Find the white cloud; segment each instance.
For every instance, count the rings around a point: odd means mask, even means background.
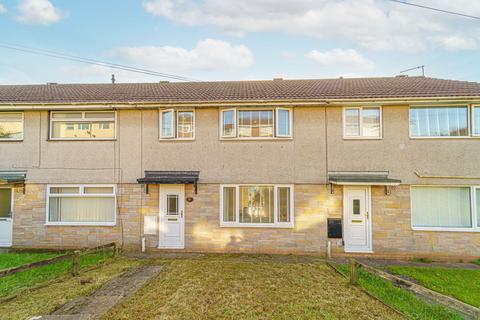
[[[131,63],[158,70],[164,72],[180,72],[196,70],[212,70],[235,69],[245,68],[251,66],[254,60],[253,55],[249,48],[243,45],[233,45],[225,41],[210,39],[206,39],[198,42],[194,48],[189,50],[181,47],[165,46],[122,47],[113,49],[108,53],[112,56],[119,57]]]
[[[176,74],[189,78],[203,78],[205,70],[209,72],[209,78],[219,72],[220,79],[224,79],[227,70],[248,68],[254,61],[252,52],[245,45],[233,45],[227,42],[213,39],[206,39],[198,42],[193,49],[170,46],[120,47],[109,50],[106,54],[112,62],[114,60],[130,66],[137,67],[165,73]],[[70,78],[74,77],[89,81],[109,82],[112,73],[114,74],[118,82],[128,82],[159,81],[158,77],[95,65],[88,66],[67,66],[62,69],[62,73]]]
[[[304,55],[308,58],[323,66],[328,67],[334,67],[340,69],[344,69],[351,71],[365,71],[373,69],[373,63],[369,60],[364,57],[355,50],[353,49],[333,49],[335,50],[321,52],[316,50],[313,50]]]
[[[479,29],[475,23],[449,15],[381,0],[245,0],[241,1],[235,0],[150,0],[142,2],[144,9],[153,15],[163,17],[183,25],[215,27],[228,33],[239,34],[250,32],[284,32],[297,35],[303,35],[323,39],[334,39],[338,41],[349,41],[366,48],[380,50],[400,50],[409,52],[416,51],[439,45],[449,48],[449,42],[440,42],[435,38],[452,36],[457,33],[465,36]],[[462,0],[417,0],[418,3],[461,12],[468,8],[468,14],[480,14],[480,1]],[[476,42],[472,37],[471,41]]]
[[[0,14],[7,12],[7,9],[4,5],[0,4]]]
[[[453,35],[449,35],[434,37],[433,40],[435,42],[440,46],[448,50],[456,51],[463,50],[472,50],[477,48],[477,42],[472,38],[461,35],[455,34]]]
[[[46,25],[60,21],[62,19],[62,15],[59,9],[54,6],[49,0],[21,0],[17,8],[20,14],[16,17],[19,22],[29,24],[33,24]]]

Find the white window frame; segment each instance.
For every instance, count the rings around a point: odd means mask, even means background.
[[[470,118],[471,116],[471,133],[470,131],[471,136],[476,138],[480,137],[480,132],[479,134],[475,134],[474,132],[475,128],[476,125],[480,126],[480,123],[476,124],[475,121],[474,113],[475,108],[479,109],[479,114],[480,112],[480,105],[476,105],[474,104],[470,106],[471,111],[470,109],[469,115],[471,112]]]
[[[292,108],[278,107],[275,109],[275,136],[281,138],[290,138],[292,137],[293,123]],[[280,110],[287,111],[288,111],[289,115],[289,134],[285,135],[280,134],[279,131],[279,122],[278,124],[279,116],[279,111],[282,111]]]
[[[235,108],[231,108],[227,109],[221,109],[220,112],[220,123],[219,121],[220,127],[220,136],[223,138],[236,138],[237,136],[237,112]],[[224,135],[224,125],[223,121],[224,117],[224,112],[233,112],[233,131],[231,135]]]
[[[161,109],[159,113],[159,140],[164,141],[171,141],[173,140],[178,141],[182,141],[195,140],[196,124],[196,120],[195,109],[176,109],[171,108],[167,109]],[[192,115],[193,127],[193,133],[192,137],[184,138],[178,138],[178,112],[192,112],[193,116]],[[172,127],[173,125],[172,135],[166,136],[162,136],[162,115],[168,112],[173,112],[172,121]]]
[[[281,107],[267,107],[263,108],[243,107],[236,107],[234,108],[230,108],[220,109],[219,126],[219,132],[220,140],[289,140],[293,139],[293,108]],[[273,136],[269,137],[239,137],[238,123],[239,111],[271,111],[273,118]],[[287,110],[289,111],[290,119],[290,135],[286,136],[282,135],[278,135],[278,120],[277,111],[278,109]],[[234,126],[233,135],[227,136],[223,135],[223,111],[234,111]]]
[[[4,113],[15,114],[21,114],[22,116],[22,137],[20,138],[11,139],[9,138],[0,138],[0,142],[17,141],[23,141],[24,139],[25,122],[24,117],[24,112],[19,112],[15,111],[9,112],[11,111],[2,111],[0,114]]]
[[[409,105],[408,116],[409,138],[414,140],[417,139],[469,139],[476,138],[480,137],[476,135],[473,135],[473,110],[472,105],[468,104],[442,104],[438,105]],[[412,134],[410,122],[410,110],[413,108],[440,108],[442,107],[467,107],[467,135],[463,136],[413,136]]]
[[[52,185],[47,185],[46,200],[46,208],[45,225],[48,226],[115,226],[117,219],[117,193],[116,186],[111,184],[54,184]],[[100,197],[114,198],[114,206],[115,210],[114,215],[114,222],[53,222],[49,221],[50,203],[50,196],[55,197],[78,197],[82,198],[93,197],[97,198]],[[90,194],[84,192],[85,187],[106,187],[113,188],[113,194]],[[62,188],[65,187],[79,187],[79,193],[73,194],[51,194],[50,192],[51,188]]]
[[[294,189],[294,185],[290,184],[261,184],[253,183],[251,184],[224,184],[220,185],[220,199],[219,197],[220,206],[219,217],[220,227],[238,227],[273,228],[294,228],[294,220],[295,212],[294,196],[295,192]],[[239,192],[241,186],[261,186],[274,187],[274,223],[240,223],[239,220],[240,213],[239,210],[239,202],[240,190]],[[278,187],[290,187],[290,222],[278,222]],[[226,187],[235,187],[235,222],[227,222],[223,221],[223,189]]]
[[[342,125],[343,139],[348,140],[379,140],[383,139],[383,106],[372,105],[374,106],[347,106],[343,107],[342,114]],[[363,136],[363,117],[362,112],[364,108],[369,109],[379,108],[379,117],[380,115],[379,122],[380,126],[379,131],[379,136],[374,137],[372,136]],[[346,111],[352,109],[359,110],[359,136],[350,136],[346,135]]]
[[[475,193],[477,189],[480,189],[480,185],[410,185],[410,215],[411,229],[415,231],[433,231],[456,232],[480,232],[480,227],[478,226],[477,213],[477,208],[476,197]],[[471,204],[470,204],[472,227],[465,228],[443,227],[417,227],[413,225],[413,209],[412,188],[415,187],[441,187],[464,188],[470,188],[470,198]]]
[[[117,112],[113,110],[96,110],[88,111],[90,110],[74,111],[71,110],[67,111],[50,111],[49,122],[49,140],[70,141],[109,141],[117,139]],[[110,122],[113,120],[109,119],[108,121],[104,118],[85,118],[85,113],[103,113],[106,112],[114,112],[114,137],[112,138],[57,138],[53,137],[53,122],[70,122],[77,123],[106,122]],[[83,118],[75,119],[64,119],[58,118],[54,119],[53,116],[56,113],[81,113]]]

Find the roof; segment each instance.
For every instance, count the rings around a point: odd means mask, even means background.
[[[480,83],[422,77],[385,77],[383,78],[368,78],[292,80],[197,82],[182,82],[94,84],[56,84],[34,85],[0,85],[0,104],[83,103],[139,103],[210,102],[241,101],[274,101],[346,99],[359,99],[455,97],[480,97]]]
[[[349,173],[330,173],[328,177],[329,179],[329,183],[340,185],[389,185],[393,186],[401,184],[401,180],[389,178],[388,173],[364,172],[351,172]]]
[[[137,182],[143,184],[197,184],[199,177],[199,171],[145,171],[145,177],[138,179],[137,178]]]

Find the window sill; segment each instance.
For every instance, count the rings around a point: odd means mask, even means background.
[[[79,139],[73,138],[67,139],[69,138],[50,138],[46,140],[51,142],[60,141],[98,141],[115,141],[118,139],[114,138],[108,138],[102,139],[98,138],[90,139],[85,138]]]
[[[160,138],[159,141],[162,142],[189,142],[195,141],[195,138]]]
[[[455,139],[459,140],[480,139],[480,136],[446,136],[422,137],[414,137],[410,136],[409,138],[412,140],[455,140]]]
[[[0,139],[0,142],[23,142],[23,138],[21,139]]]
[[[277,229],[275,228],[288,229],[293,229],[294,227],[293,223],[279,224],[255,224],[249,223],[251,224],[243,223],[236,223],[232,224],[224,223],[220,223],[220,227],[223,228],[272,228]]]
[[[344,135],[343,139],[346,140],[383,140],[383,137],[345,137]]]
[[[93,222],[56,222],[58,223],[52,222],[48,222],[43,225],[48,226],[76,226],[83,227],[81,226],[100,227],[104,227],[106,226],[111,227],[116,226],[116,222],[105,222],[101,223]]]
[[[289,141],[293,140],[293,137],[258,137],[246,138],[248,137],[242,138],[224,138],[222,137],[218,140],[223,141]]]
[[[444,227],[446,228],[440,227],[412,227],[413,232],[414,231],[425,231],[444,232],[461,232],[476,233],[480,232],[480,228],[450,228]]]

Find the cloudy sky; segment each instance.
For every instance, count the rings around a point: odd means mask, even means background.
[[[375,76],[392,76],[407,68],[426,64],[426,76],[480,81],[480,20],[445,14],[396,3],[389,0],[119,0],[0,0],[0,44],[12,43],[147,69],[202,80],[269,79],[276,77],[291,78],[311,78]],[[118,82],[144,81],[148,82],[164,80],[161,78],[29,54],[0,47],[0,84],[60,82],[108,82],[111,74],[115,73]],[[480,16],[480,0],[407,0],[413,3]],[[412,71],[409,75],[418,75],[419,71]]]

